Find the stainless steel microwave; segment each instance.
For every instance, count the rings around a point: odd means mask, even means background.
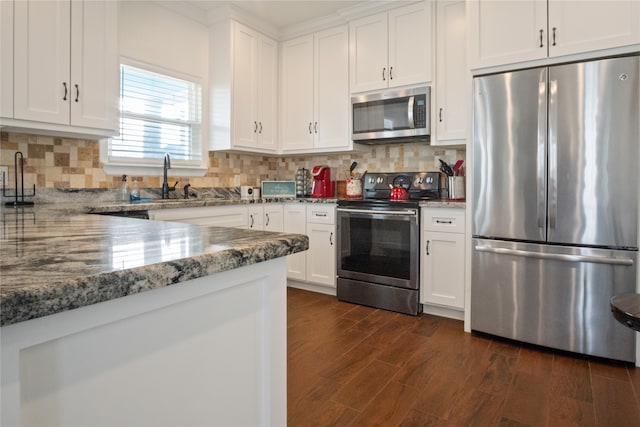
[[[430,118],[431,114],[430,101],[430,86],[409,89],[389,90],[382,92],[351,97],[352,113],[352,140],[361,143],[377,143],[403,141],[408,138],[424,140],[428,140],[430,133]]]

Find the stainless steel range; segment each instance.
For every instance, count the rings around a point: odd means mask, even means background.
[[[339,300],[414,315],[422,312],[419,300],[419,202],[423,200],[434,200],[439,198],[440,172],[404,172],[400,173],[371,173],[364,176],[362,199],[339,200],[337,211],[337,296]]]

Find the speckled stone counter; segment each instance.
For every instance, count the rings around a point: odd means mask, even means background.
[[[2,208],[0,212],[0,325],[7,325],[162,287],[280,257],[308,249],[308,238],[302,235],[158,222],[98,215],[64,214],[60,206],[31,208]]]

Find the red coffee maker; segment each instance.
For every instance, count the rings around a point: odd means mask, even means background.
[[[331,172],[329,166],[317,165],[312,168],[311,173],[313,179],[312,192],[311,197],[318,198],[322,198],[333,197],[334,193],[334,183],[331,179]]]

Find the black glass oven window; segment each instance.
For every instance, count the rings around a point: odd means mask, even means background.
[[[411,222],[404,220],[364,218],[360,217],[343,217],[341,227],[341,240],[342,253],[338,256],[341,269],[349,271],[410,280],[411,276]]]

